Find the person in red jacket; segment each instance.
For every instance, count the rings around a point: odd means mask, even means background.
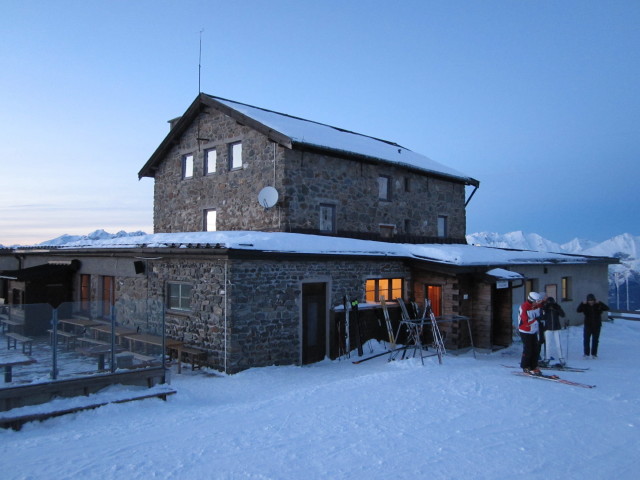
[[[526,300],[520,307],[519,312],[519,331],[523,346],[523,351],[520,365],[524,372],[534,375],[541,375],[538,365],[539,352],[540,352],[538,337],[539,326],[538,319],[541,314],[541,306],[543,301],[543,297],[540,293],[531,291]]]

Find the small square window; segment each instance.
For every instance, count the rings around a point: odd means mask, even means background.
[[[241,141],[236,143],[230,144],[229,149],[229,166],[230,170],[238,169],[242,168],[243,164],[242,157],[242,145]]]
[[[191,300],[192,286],[187,284],[177,283],[168,283],[168,308],[174,310],[187,311],[191,311]]]
[[[182,157],[182,176],[184,179],[193,177],[194,166],[193,162],[194,158],[193,154],[187,154]]]
[[[217,152],[215,148],[211,149],[205,150],[204,155],[204,174],[207,175],[212,174],[216,172]]]

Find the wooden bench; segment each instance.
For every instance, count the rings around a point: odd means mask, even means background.
[[[182,359],[179,359],[179,366],[183,359],[185,362],[190,364],[192,371],[194,370],[201,369],[205,363],[207,355],[206,351],[191,347],[182,347],[180,351],[183,357]],[[182,368],[179,368],[179,374]]]
[[[22,343],[22,351],[24,354],[31,355],[32,353],[32,345],[33,339],[16,333],[9,332],[5,334],[7,341],[7,349],[17,349],[17,344],[18,342]],[[28,352],[26,351],[28,347]]]
[[[24,322],[7,318],[0,318],[0,322],[2,326],[2,333],[5,333],[5,331],[11,331],[12,329],[11,327],[22,332],[24,327]],[[18,331],[13,333],[19,333]]]
[[[100,399],[100,394],[97,394],[92,397],[87,397],[85,401],[72,407],[68,407],[68,402],[61,402],[60,406],[56,405],[44,410],[41,405],[34,406],[36,408],[25,407],[18,409],[15,414],[9,411],[0,414],[0,427],[18,430],[26,423],[34,421],[43,421],[47,419],[91,409],[95,409],[108,404],[116,404],[152,398],[159,398],[166,401],[167,396],[177,393],[172,388],[161,385],[138,391],[124,392],[117,398],[112,398],[113,393],[110,400]]]
[[[58,343],[61,339],[68,351],[72,346],[75,347],[77,335],[73,333],[61,330],[57,330],[57,335]],[[54,331],[52,330],[47,330],[50,335],[50,344],[53,345],[53,341]]]
[[[86,343],[92,345],[108,345],[111,343],[109,342],[99,340],[89,337],[77,337],[77,342],[82,343]]]

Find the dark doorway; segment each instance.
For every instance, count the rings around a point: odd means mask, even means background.
[[[302,363],[307,364],[314,363],[323,360],[326,354],[326,320],[327,316],[326,299],[326,283],[307,283],[302,285]]]
[[[513,328],[511,306],[511,288],[497,288],[494,285],[492,295],[493,300],[492,311],[493,315],[492,322],[492,344],[493,348],[506,347],[510,345],[512,340]]]

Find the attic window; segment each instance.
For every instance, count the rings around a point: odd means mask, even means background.
[[[217,152],[215,148],[205,150],[204,155],[204,171],[205,175],[212,174],[216,172]]]
[[[187,154],[182,157],[182,179],[193,178],[194,158],[193,154]]]
[[[231,170],[238,169],[242,168],[243,164],[242,157],[242,142],[237,142],[229,145],[229,169]]]

